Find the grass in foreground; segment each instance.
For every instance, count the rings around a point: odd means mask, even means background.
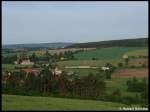
[[[126,105],[117,103],[107,102],[100,101],[88,100],[70,99],[63,98],[45,97],[38,97],[26,96],[12,95],[8,95],[4,94],[3,96],[2,94],[2,110],[119,110],[119,108],[126,107],[127,107]]]

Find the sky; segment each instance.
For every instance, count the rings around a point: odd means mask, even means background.
[[[112,40],[133,38],[148,37],[148,2],[144,1],[131,1],[133,2],[127,1],[122,2],[120,1],[106,1],[108,2],[100,1],[62,1],[64,2],[58,1],[41,2],[35,1],[21,1],[3,1],[2,4],[2,44],[12,44],[35,43],[41,43],[64,42],[90,42],[108,40]]]

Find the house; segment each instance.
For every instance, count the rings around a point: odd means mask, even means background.
[[[100,68],[104,71],[109,70],[109,67],[106,67],[104,66]]]
[[[70,71],[66,73],[68,74],[66,75],[70,76],[74,74],[76,72]]]
[[[40,64],[48,66],[49,65],[49,61],[39,61]]]
[[[63,57],[61,57],[60,60],[65,60],[65,58]]]
[[[34,63],[35,62],[31,62],[28,58],[28,60],[21,60],[23,61],[19,64],[26,65],[33,65]]]
[[[128,57],[128,55],[123,55],[123,59],[127,59]]]
[[[32,62],[28,59],[23,60],[19,59],[20,60],[14,61],[14,64],[18,64],[27,65],[33,65],[35,63],[33,62]]]
[[[18,64],[18,61],[14,61],[14,64]]]
[[[56,67],[53,71],[52,69],[52,74],[58,76],[60,76],[62,74],[62,70],[61,70]]]

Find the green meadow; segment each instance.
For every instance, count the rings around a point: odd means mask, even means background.
[[[96,58],[100,60],[114,59],[118,59],[122,58],[122,56],[126,53],[130,51],[141,50],[146,49],[143,47],[111,47],[109,48],[98,48],[95,50],[81,52],[77,53],[74,55],[76,59],[83,60],[89,60],[93,58]]]
[[[108,102],[99,101],[89,100],[70,99],[64,98],[45,97],[25,96],[13,95],[9,95],[3,94],[2,97],[2,110],[68,110],[66,111],[73,110],[118,110],[123,107],[127,107],[127,105],[123,104]]]

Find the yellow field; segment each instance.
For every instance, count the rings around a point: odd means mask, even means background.
[[[127,52],[126,55],[131,56],[148,56],[148,49],[142,49],[144,50],[139,50],[131,51]]]

